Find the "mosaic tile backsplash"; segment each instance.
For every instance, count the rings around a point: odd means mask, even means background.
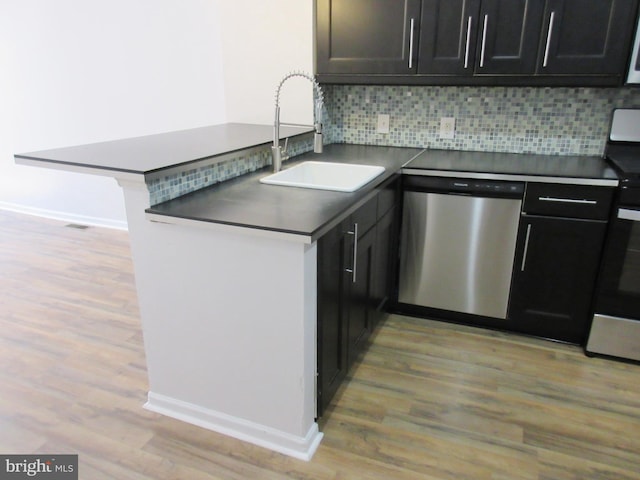
[[[248,152],[238,152],[238,156],[221,162],[216,162],[212,158],[212,163],[178,173],[169,175],[146,182],[147,187],[150,197],[150,205],[155,205],[187,194],[217,183],[237,177],[257,170],[271,164],[271,145],[266,145],[262,148]],[[298,140],[292,139],[288,145],[288,152],[291,157],[313,150],[313,137],[304,137]]]
[[[607,138],[612,110],[617,107],[640,108],[640,89],[630,88],[545,88],[523,87],[455,87],[322,85],[325,92],[325,132],[328,142],[484,151],[569,155],[601,155]],[[456,117],[455,138],[451,140],[439,139],[440,117]],[[390,134],[376,133],[377,114],[390,114]]]
[[[613,108],[640,108],[640,88],[545,88],[523,87],[451,87],[323,85],[325,101],[324,120],[324,143],[342,143],[464,150],[565,155],[602,155],[607,138]],[[151,206],[197,190],[259,169],[271,164],[270,144],[261,149],[238,153],[237,158],[205,165],[148,182]],[[440,117],[456,117],[455,138],[451,140],[440,139]],[[289,155],[294,156],[313,150],[313,138],[306,138],[289,143]],[[377,134],[376,128],[378,114],[390,114],[390,134]]]

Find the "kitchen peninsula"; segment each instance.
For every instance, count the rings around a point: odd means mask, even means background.
[[[421,150],[409,148],[351,146],[325,151],[322,160],[383,165],[387,171],[354,194],[263,185],[258,180],[271,172],[260,169],[268,156],[272,130],[270,126],[229,124],[124,140],[15,155],[16,163],[114,177],[123,188],[141,316],[149,383],[148,399],[145,408],[306,460],[310,459],[322,438],[315,421],[317,238],[376,194],[375,187],[388,179]],[[290,137],[290,151],[310,151],[307,129],[287,127],[281,129],[281,138]],[[258,171],[206,188],[220,179],[253,171]],[[224,164],[222,173],[210,170]]]
[[[384,173],[353,193],[266,185],[259,180],[269,174],[271,126],[229,124],[124,140],[15,155],[18,164],[113,176],[123,188],[135,271],[149,381],[148,409],[308,461],[323,438],[316,422],[320,384],[316,375],[327,366],[320,364],[320,327],[326,317],[318,311],[329,302],[320,301],[321,284],[335,277],[323,275],[328,265],[342,275],[345,267],[327,257],[322,242],[357,217],[362,231],[345,232],[362,241],[362,247],[341,247],[355,256],[365,253],[367,262],[376,262],[371,244],[382,236],[372,227],[384,217],[392,222],[401,213],[397,201],[400,174],[470,178],[487,177],[530,184],[587,186],[611,189],[619,183],[615,174],[602,158],[443,151],[413,148],[338,144],[326,145],[323,154],[310,153],[313,144],[309,128],[282,128],[281,137],[290,137],[291,165],[307,160],[384,166]],[[338,377],[343,379],[346,366],[333,364],[328,351],[329,367],[340,369]],[[358,272],[359,279],[371,272],[371,264]],[[394,242],[387,239],[380,251],[393,249]],[[348,340],[362,345],[367,333]],[[393,184],[392,194],[384,189]]]

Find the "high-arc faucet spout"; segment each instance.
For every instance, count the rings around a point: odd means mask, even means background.
[[[275,112],[272,153],[273,165],[273,169],[274,173],[280,171],[283,160],[288,158],[286,150],[287,146],[287,140],[284,147],[280,146],[280,126],[285,125],[280,122],[280,94],[283,84],[289,79],[295,77],[300,77],[309,80],[314,85],[314,94],[315,98],[314,105],[314,153],[322,153],[323,144],[322,135],[322,113],[324,97],[322,89],[313,76],[303,72],[291,72],[284,77],[280,82],[276,90],[275,101]],[[288,124],[294,126],[308,126],[306,125],[300,125]]]

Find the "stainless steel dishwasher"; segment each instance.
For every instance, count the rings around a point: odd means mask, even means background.
[[[506,318],[524,183],[516,182],[420,176],[406,176],[405,181],[401,241],[401,252],[398,302],[407,304],[502,319]]]

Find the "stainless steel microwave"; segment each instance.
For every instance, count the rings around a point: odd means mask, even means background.
[[[640,22],[635,34],[632,53],[629,67],[629,71],[626,83],[631,84],[640,84]]]

